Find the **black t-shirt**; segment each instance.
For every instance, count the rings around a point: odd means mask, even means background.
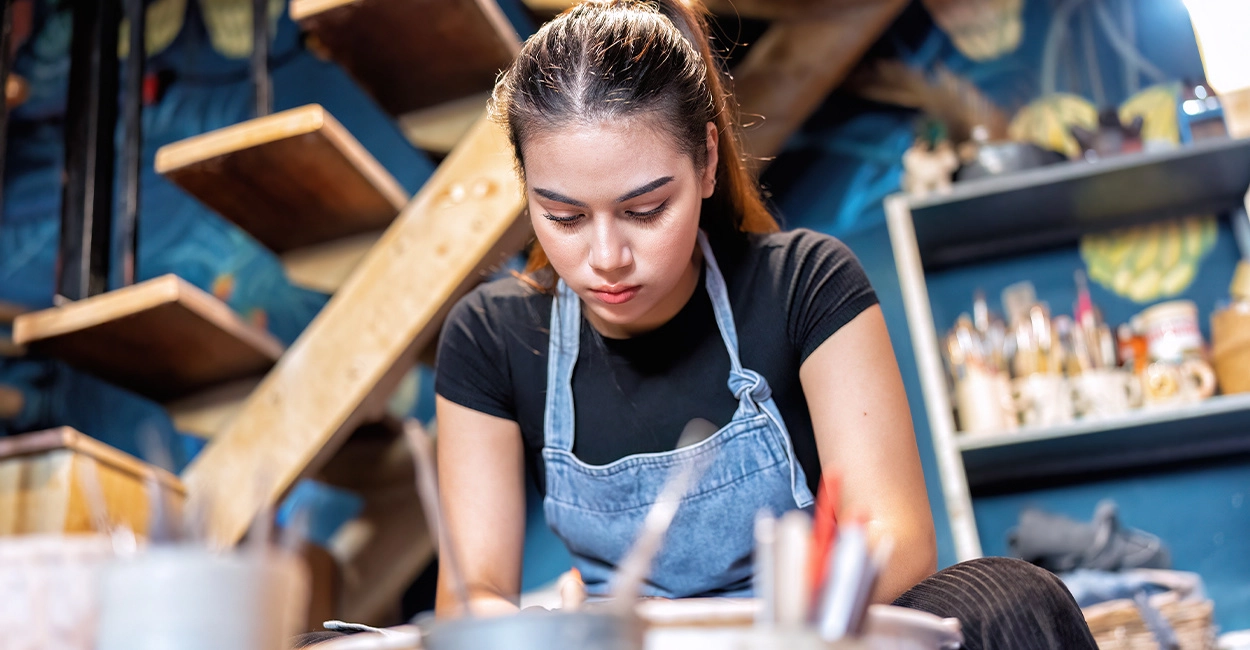
[[[727,385],[731,363],[713,316],[711,302],[702,279],[690,300],[673,319],[653,331],[627,339],[603,338],[583,316],[579,355],[572,379],[575,408],[574,455],[589,464],[606,464],[628,455],[672,450],[688,421],[700,417],[722,426],[730,420],[738,405]],[[711,242],[729,291],[743,365],[765,376],[814,492],[820,473],[813,428],[799,378],[800,364],[832,334],[878,300],[854,253],[835,238],[806,230],[739,236]],[[444,326],[438,350],[436,392],[448,400],[477,411],[518,422],[522,434],[527,464],[541,494],[545,487],[542,456],[550,314],[553,297],[514,278],[504,278],[478,286],[454,307]]]

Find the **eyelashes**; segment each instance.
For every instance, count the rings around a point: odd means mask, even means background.
[[[668,201],[666,200],[654,209],[643,212],[625,211],[625,216],[633,221],[644,224],[654,221],[663,215],[668,210]],[[564,228],[573,228],[586,216],[583,214],[579,214],[567,216],[556,216],[546,212],[543,217],[551,221]]]

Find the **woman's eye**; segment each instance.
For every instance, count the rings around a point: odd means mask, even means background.
[[[645,211],[624,211],[627,217],[640,221],[648,221],[661,215],[667,209],[667,202],[665,202],[653,209]]]
[[[572,227],[584,216],[583,214],[565,215],[558,216],[549,213],[543,214],[543,217],[564,227]]]

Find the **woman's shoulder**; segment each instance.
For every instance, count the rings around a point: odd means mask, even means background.
[[[851,254],[850,249],[839,239],[831,235],[804,228],[796,228],[768,233],[752,233],[747,235],[748,248],[758,254],[767,255],[800,256],[814,254]]]
[[[745,241],[743,260],[758,272],[791,277],[850,267],[858,270],[859,262],[849,247],[836,237],[804,228],[776,232],[748,234]]]

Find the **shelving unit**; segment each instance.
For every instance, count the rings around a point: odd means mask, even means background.
[[[1250,258],[1250,194],[1250,139],[1206,141],[1174,150],[1122,156],[1101,161],[1064,163],[1011,175],[957,183],[949,195],[917,198],[894,194],[885,201],[887,221],[957,557],[961,561],[982,555],[969,489],[1008,483],[1250,451],[1250,440],[1245,423],[1250,421],[1250,395],[1221,396],[1193,405],[1164,410],[1142,410],[1118,418],[992,435],[967,436],[957,433],[926,282],[926,273],[1029,251],[1075,243],[1083,234],[1198,213],[1230,213],[1242,255]]]

